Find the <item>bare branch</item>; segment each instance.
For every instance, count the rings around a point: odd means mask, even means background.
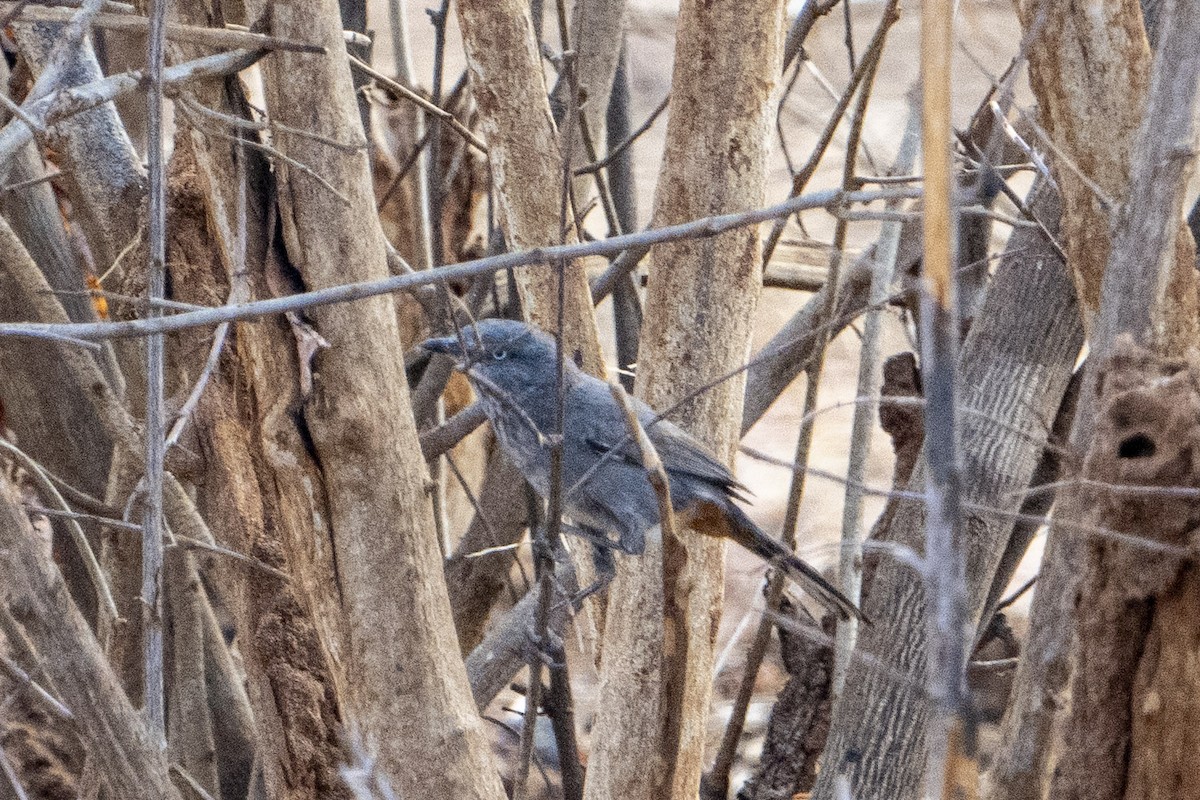
[[[50,126],[70,116],[90,109],[141,88],[148,80],[145,71],[137,70],[109,77],[84,85],[52,92],[23,106],[27,114],[45,126]],[[236,50],[202,58],[165,68],[163,75],[164,90],[195,80],[230,75],[247,68],[265,56],[265,51]],[[0,164],[6,163],[22,145],[32,140],[34,133],[23,121],[13,120],[0,130]]]
[[[920,189],[898,188],[875,191],[845,193],[840,190],[826,190],[794,198],[776,206],[740,213],[700,218],[686,223],[657,228],[600,241],[543,247],[468,261],[432,270],[337,286],[305,293],[155,319],[69,325],[18,323],[0,323],[0,335],[55,335],[81,339],[134,338],[235,321],[242,321],[314,307],[358,300],[444,281],[450,281],[520,267],[551,263],[556,259],[616,253],[629,248],[713,236],[730,230],[789,215],[801,210],[826,207],[840,204],[920,196]]]

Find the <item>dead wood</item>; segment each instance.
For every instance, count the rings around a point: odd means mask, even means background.
[[[1075,597],[1077,666],[1072,684],[1071,714],[1064,731],[1066,746],[1050,791],[1061,798],[1183,797],[1196,793],[1195,772],[1178,760],[1173,747],[1195,747],[1200,706],[1184,682],[1191,671],[1182,655],[1194,651],[1194,619],[1183,617],[1200,596],[1194,570],[1186,561],[1195,548],[1193,533],[1200,521],[1193,497],[1156,494],[1153,489],[1122,491],[1121,485],[1200,489],[1200,473],[1194,455],[1200,444],[1200,375],[1191,364],[1163,360],[1123,339],[1098,378],[1100,391],[1093,443],[1084,463],[1083,476],[1091,482],[1086,490],[1090,521],[1130,538],[1094,538],[1085,545],[1082,575]],[[1168,677],[1165,671],[1174,662],[1184,671]]]
[[[639,559],[620,559],[612,587],[603,658],[600,710],[593,736],[585,798],[695,797],[702,771],[704,727],[711,691],[714,635],[721,611],[724,544],[719,541],[676,540],[665,535]],[[662,225],[708,213],[754,207],[763,201],[766,151],[775,98],[773,94],[782,50],[782,2],[763,0],[734,7],[685,1],[680,10],[665,157],[659,180],[654,224]],[[667,408],[686,391],[742,365],[761,284],[761,242],[756,229],[704,240],[681,242],[653,250],[636,384],[638,395],[653,406]],[[744,382],[733,378],[689,402],[674,419],[729,459],[737,441]],[[659,764],[647,771],[644,761],[652,753]],[[664,624],[664,612],[676,618],[677,629]]]
[[[962,419],[963,464],[969,527],[966,576],[971,619],[977,621],[1012,528],[1011,516],[981,510],[1015,511],[1044,448],[1049,423],[1057,409],[1083,336],[1072,290],[1060,263],[1039,232],[1016,230],[960,353],[961,405],[971,411]],[[848,775],[855,798],[909,796],[916,792],[925,767],[924,736],[929,702],[923,690],[925,675],[926,608],[920,576],[894,558],[885,558],[879,566],[863,611],[877,623],[865,631],[859,646],[864,657],[854,660],[846,683],[847,693],[836,710],[815,792],[817,797],[831,797],[836,776]],[[891,524],[890,540],[920,553],[924,528],[924,506],[905,502]],[[1047,225],[1055,219],[1053,199],[1043,195],[1032,203]],[[924,486],[923,462],[917,464],[910,488]]]
[[[130,704],[90,629],[75,607],[58,570],[39,547],[24,512],[20,510],[12,486],[0,478],[0,584],[4,589],[0,613],[8,616],[28,640],[39,660],[38,669],[44,669],[78,724],[78,730],[90,757],[96,760],[98,777],[115,797],[160,800],[179,797],[169,779],[164,755],[153,747],[142,720]]]

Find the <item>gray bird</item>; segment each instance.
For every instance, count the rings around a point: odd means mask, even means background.
[[[646,532],[659,524],[658,500],[642,464],[640,449],[629,433],[625,415],[606,383],[586,373],[568,359],[565,364],[562,469],[563,512],[590,538],[636,556],[644,552]],[[485,320],[462,329],[462,340],[454,336],[425,340],[424,349],[457,357],[476,391],[503,451],[539,495],[546,499],[550,490],[550,435],[556,428],[556,344],[547,334],[523,323],[505,320]],[[634,407],[668,474],[672,505],[682,524],[705,535],[728,537],[779,568],[841,619],[862,618],[860,611],[818,572],[760,529],[734,501],[744,499],[745,488],[700,442],[635,398]],[[608,540],[608,533],[617,534],[617,541]]]

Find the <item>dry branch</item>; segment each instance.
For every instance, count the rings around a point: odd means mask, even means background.
[[[703,764],[703,728],[711,692],[714,623],[721,609],[723,542],[690,540],[683,549],[664,539],[660,548],[651,546],[641,558],[620,560],[611,596],[602,667],[602,700],[593,740],[585,798],[695,797]],[[710,211],[752,208],[762,201],[765,160],[782,47],[783,4],[772,0],[737,6],[686,2],[681,6],[672,84],[672,110],[654,220],[659,225]],[[697,386],[742,365],[761,282],[761,249],[757,230],[746,230],[704,241],[688,241],[654,249],[639,357],[638,394],[652,406],[665,409],[679,396],[679,387]],[[743,389],[738,378],[721,383],[687,405],[679,419],[719,454],[732,456]],[[666,642],[662,616],[673,608],[680,610],[687,626]],[[652,754],[662,760],[654,771],[642,766]],[[665,587],[678,590],[664,598],[663,571],[670,577]],[[663,786],[660,771],[672,780]]]
[[[235,321],[251,320],[271,315],[360,300],[388,293],[520,267],[549,264],[556,260],[614,253],[635,247],[709,237],[804,210],[841,204],[919,196],[919,189],[889,189],[878,191],[844,193],[839,190],[824,190],[790,200],[778,205],[739,213],[697,218],[690,222],[648,229],[639,233],[584,243],[536,247],[532,249],[467,261],[437,269],[351,283],[258,301],[179,314],[161,319],[70,325],[0,323],[0,335],[37,336],[52,335],[75,339],[104,339],[135,338],[161,332],[171,332]]]
[[[58,571],[36,544],[37,540],[10,484],[0,481],[0,583],[4,588],[0,612],[16,623],[35,648],[43,667],[59,691],[61,701],[71,710],[101,778],[116,798],[161,800],[179,797],[168,777],[165,757],[154,745],[140,716],[131,706],[92,633],[74,605]]]

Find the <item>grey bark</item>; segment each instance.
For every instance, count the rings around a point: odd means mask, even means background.
[[[967,520],[966,571],[969,617],[976,625],[1013,525],[1011,517],[985,509],[1015,512],[1045,445],[1046,432],[1061,399],[1083,337],[1073,287],[1063,267],[1038,233],[1023,229],[1014,234],[975,323],[960,352],[963,466]],[[814,797],[832,798],[837,777],[848,776],[853,796],[861,800],[916,797],[924,770],[929,701],[923,689],[926,669],[927,613],[921,578],[909,566],[889,557],[879,565],[864,611],[876,624],[865,631],[847,681],[847,693],[837,707]],[[914,503],[905,503],[894,521],[889,540],[918,552],[922,551],[925,509]],[[1033,204],[1044,220],[1056,218],[1049,198],[1042,196]],[[924,485],[924,466],[919,464],[910,486]]]

